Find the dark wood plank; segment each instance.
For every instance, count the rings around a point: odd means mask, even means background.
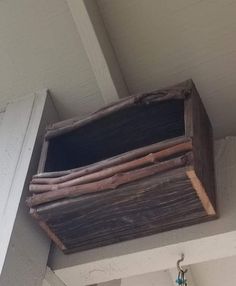
[[[48,191],[45,193],[34,195],[28,199],[28,205],[32,207],[31,213],[52,240],[66,253],[80,251],[153,234],[210,220],[217,217],[216,208],[212,128],[208,117],[193,82],[189,80],[179,85],[156,91],[127,98],[102,109],[83,120],[74,119],[57,123],[48,128],[45,144],[42,153],[39,171],[46,173],[37,174],[32,181],[31,190]],[[177,144],[187,145],[192,144],[193,152],[185,154],[186,150],[177,153],[169,151],[175,149]]]
[[[192,96],[190,95],[188,95],[185,100],[184,105],[184,110],[185,128],[185,136],[189,138],[192,138],[193,136],[193,113],[192,115],[193,107],[193,103]]]
[[[198,178],[201,182],[213,206],[215,210],[216,208],[215,180],[214,162],[213,139],[213,133],[211,124],[202,102],[195,86],[193,86],[192,93],[191,97],[192,97],[193,136],[192,138],[193,142],[194,165],[194,169]]]
[[[138,158],[134,160],[117,165],[106,168],[101,167],[100,171],[92,173],[88,173],[87,175],[81,176],[79,171],[70,174],[74,176],[70,176],[69,180],[67,176],[56,178],[48,178],[44,179],[42,185],[42,179],[33,179],[30,185],[29,190],[32,192],[37,193],[51,191],[82,184],[89,183],[96,181],[99,181],[103,179],[114,175],[123,172],[129,171],[158,162],[165,160],[172,157],[176,157],[180,154],[183,154],[187,152],[192,150],[192,145],[191,141],[188,142],[182,143],[165,149],[157,152],[151,153],[143,157]]]
[[[137,181],[121,187],[116,190],[73,199],[66,200],[63,202],[36,208],[37,212],[40,216],[50,227],[56,235],[60,237],[69,252],[88,249],[95,247],[102,246],[152,234],[197,223],[214,218],[208,216],[192,186],[191,182],[186,175],[186,168],[168,172],[160,176],[155,175],[146,180]]]
[[[174,86],[154,91],[148,93],[131,96],[120,101],[107,106],[96,112],[90,116],[83,120],[76,118],[71,119],[57,123],[53,124],[54,125],[49,126],[46,134],[46,140],[72,131],[83,126],[120,110],[136,104],[144,103],[148,104],[152,102],[169,100],[174,98],[175,99],[184,99],[187,94],[189,94],[189,90],[191,87],[191,80],[189,80]]]
[[[52,241],[63,251],[67,250],[66,249],[65,245],[62,242],[58,237],[52,230],[49,226],[37,213],[34,209],[31,209],[30,212],[31,216],[38,221],[39,226],[44,230]]]
[[[154,174],[163,172],[167,171],[188,165],[192,162],[192,154],[190,151],[188,154],[172,159],[164,161],[165,162],[156,163],[150,166],[127,172],[122,173],[118,173],[115,175],[96,182],[68,187],[44,193],[39,194],[35,194],[27,199],[27,205],[30,207],[50,202],[68,197],[73,197],[100,192],[107,190],[117,189],[119,186],[127,184],[127,183],[151,176]]]

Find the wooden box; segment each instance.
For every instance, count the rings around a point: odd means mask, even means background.
[[[212,128],[193,81],[189,80],[185,82],[172,87],[144,94],[129,97],[102,109],[83,120],[72,119],[49,126],[46,132],[38,172],[33,178],[30,185],[31,196],[26,200],[31,214],[54,242],[66,253],[84,250],[145,236],[210,220],[216,217]]]

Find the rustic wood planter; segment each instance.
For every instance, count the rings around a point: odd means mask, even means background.
[[[83,120],[72,119],[49,126],[46,132],[38,172],[32,179],[30,186],[31,195],[27,200],[31,215],[35,218],[53,241],[66,253],[84,250],[157,233],[210,220],[216,217],[212,129],[209,120],[193,82],[189,80],[176,86],[145,94],[138,95],[127,98],[102,109]]]

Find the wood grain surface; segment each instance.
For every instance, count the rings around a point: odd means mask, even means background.
[[[31,209],[31,213],[50,238],[66,253],[80,251],[153,234],[210,220],[217,217],[215,193],[212,128],[199,95],[193,82],[189,80],[178,85],[168,88],[127,98],[103,108],[82,121],[72,119],[57,123],[49,127],[46,134],[39,167],[39,173],[33,177],[29,187],[31,195],[27,200],[27,204]]]
[[[155,175],[149,178],[149,180],[144,179],[122,186],[115,190],[95,194],[77,198],[64,200],[36,208],[36,211],[40,217],[60,239],[68,250],[64,251],[69,253],[106,245],[140,237],[209,220],[214,218],[214,216],[208,216],[189,179],[186,174],[186,168],[174,170],[161,175]]]

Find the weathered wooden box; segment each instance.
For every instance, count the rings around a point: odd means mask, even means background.
[[[127,98],[102,109],[83,120],[72,119],[54,124],[47,129],[39,166],[39,171],[33,178],[30,185],[31,196],[26,200],[32,215],[55,243],[66,253],[84,250],[153,234],[210,220],[216,217],[212,129],[209,120],[193,82],[189,80],[173,87]]]

